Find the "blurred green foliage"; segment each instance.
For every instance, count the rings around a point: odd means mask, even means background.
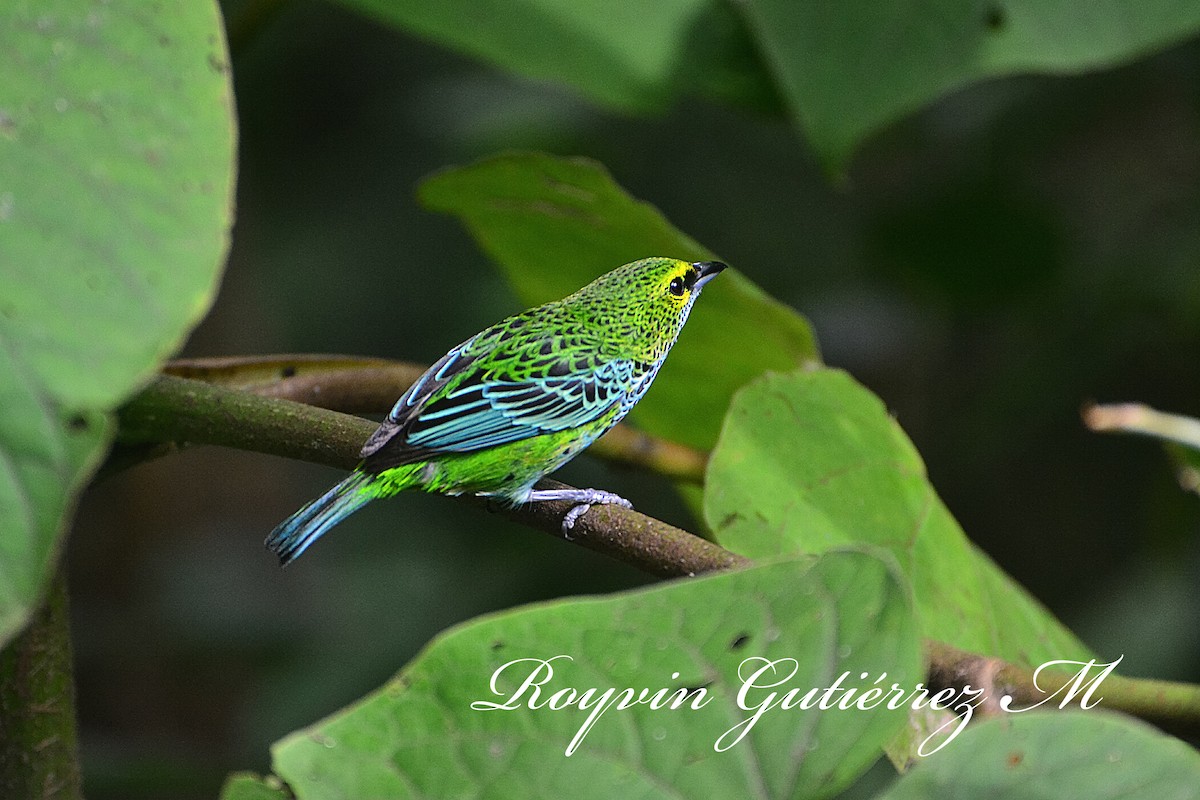
[[[865,138],[885,125],[964,85],[994,76],[1035,72],[1071,74],[1116,64],[1193,35],[1200,26],[1200,6],[1165,0],[1143,0],[1134,14],[1123,0],[1099,0],[1082,9],[1073,0],[927,0],[917,3],[865,0],[851,5],[825,0],[799,3],[786,0],[749,0],[741,7],[796,121],[828,168],[841,171]]]
[[[632,23],[603,3],[527,3],[488,19],[499,5],[355,3],[408,32],[311,1],[231,0],[224,4],[231,36],[240,143],[237,231],[217,305],[188,343],[188,355],[333,350],[431,361],[453,343],[524,304],[450,220],[418,209],[415,185],[432,171],[514,147],[588,156],[767,291],[814,320],[826,362],[845,367],[883,398],[922,453],[931,481],[971,538],[1077,631],[1091,649],[1137,674],[1200,679],[1200,550],[1194,497],[1177,491],[1156,448],[1083,433],[1076,412],[1083,399],[1135,399],[1193,414],[1200,387],[1200,49],[1194,41],[1151,53],[1196,31],[1191,4],[1152,3],[1119,25],[1106,21],[1107,2],[1078,17],[1076,4],[968,4],[957,17],[904,7],[914,22],[945,21],[913,35],[902,19],[860,8],[854,20],[818,4],[670,2]],[[442,628],[484,612],[542,598],[611,590],[646,582],[628,569],[434,498],[402,498],[357,518],[309,562],[281,575],[259,547],[264,531],[334,478],[329,472],[241,453],[195,451],[141,468],[94,488],[83,500],[70,553],[85,761],[90,797],[212,796],[232,765],[267,771],[266,744],[378,686]],[[143,349],[120,373],[61,371],[104,388],[92,410],[111,408],[203,308],[205,274],[185,266],[220,240],[221,213],[207,215],[205,244],[180,256],[143,247],[120,220],[96,230],[139,264],[192,282],[170,314],[119,307]],[[667,483],[581,460],[564,478],[621,492],[647,513],[697,528]],[[10,158],[37,114],[58,114],[54,93],[19,69],[28,99],[0,101],[0,147]],[[1037,69],[1071,73],[1138,57],[1138,63],[1072,78],[1010,77],[944,93],[977,78]],[[155,93],[159,129],[201,125],[165,91]],[[11,28],[15,52],[58,31],[45,11],[33,26]],[[70,160],[50,160],[36,187],[70,186],[80,175]],[[49,286],[11,257],[0,261],[13,285]],[[83,302],[66,344],[97,345]],[[21,208],[22,195],[0,183],[0,216]],[[66,272],[62,297],[82,289]],[[211,165],[203,146],[187,152]]]

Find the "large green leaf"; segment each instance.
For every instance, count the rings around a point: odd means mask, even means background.
[[[692,91],[771,113],[782,113],[782,103],[741,17],[722,0],[666,0],[644,4],[614,3],[603,0],[519,0],[510,3],[493,0],[341,0],[345,4],[385,22],[535,80],[567,84],[597,103],[621,110],[645,113],[661,112],[681,92]]]
[[[769,375],[744,388],[736,396],[709,464],[704,502],[705,517],[721,544],[749,557],[821,552],[855,543],[868,543],[890,549],[912,581],[915,604],[923,635],[967,650],[1034,665],[1056,658],[1088,658],[1086,649],[1074,636],[969,541],[928,482],[920,456],[880,400],[841,371],[825,370]]]
[[[635,111],[659,111],[671,96],[690,33],[713,0],[661,0],[645,4],[613,3],[606,0],[482,0],[341,0],[379,18],[531,78],[566,83],[604,104]]]
[[[0,408],[0,626],[0,644],[20,628],[40,595],[74,497],[107,446],[112,427],[106,414],[150,375],[208,308],[227,244],[233,179],[233,110],[223,32],[215,1],[166,7],[127,0],[98,4],[46,0],[9,3],[0,14],[0,47],[5,66],[0,86]]]
[[[861,141],[876,130],[952,90],[987,77],[1017,73],[1072,73],[1115,65],[1200,32],[1200,3],[1173,0],[1093,0],[1083,5],[1073,0],[1006,0],[999,2],[948,0],[866,0],[858,2],[771,0],[746,0],[735,5],[744,12],[797,123],[829,167],[840,169]]]
[[[1200,755],[1195,750],[1137,720],[1101,711],[1039,712],[1012,714],[971,725],[956,739],[918,765],[880,796],[880,800],[923,800],[927,798],[959,797],[1003,800],[1192,800],[1200,789]]]
[[[608,598],[548,603],[471,622],[440,637],[388,685],[355,706],[276,745],[273,767],[300,800],[377,797],[502,798],[659,798],[708,797],[821,798],[838,792],[879,756],[880,746],[905,723],[904,711],[771,708],[735,743],[737,733],[771,691],[825,689],[846,672],[842,687],[865,687],[886,670],[888,682],[910,687],[922,677],[918,640],[904,581],[885,560],[859,552],[839,552],[811,562],[786,561],[726,574],[684,580]],[[703,687],[708,701],[698,708],[607,707],[570,756],[565,753],[591,711],[528,707],[529,694],[515,695],[537,665],[519,659],[553,660],[538,702],[544,703],[558,690],[675,690]],[[778,660],[778,670],[755,683],[780,685],[751,691],[739,708],[737,691],[764,660]],[[479,702],[516,706],[515,710],[481,710]],[[497,694],[489,687],[493,675],[509,663],[496,682]]]
[[[500,265],[523,301],[532,305],[565,296],[606,271],[624,263],[648,256],[666,256],[692,260],[711,259],[713,254],[672,226],[655,208],[628,195],[597,162],[581,158],[561,158],[539,153],[511,153],[440,173],[423,183],[419,196],[430,208],[457,215],[484,249]],[[700,448],[712,447],[732,392],[767,369],[786,369],[817,361],[816,345],[809,325],[799,314],[770,297],[741,274],[728,270],[705,289],[653,389],[634,411],[634,419],[649,431]]]

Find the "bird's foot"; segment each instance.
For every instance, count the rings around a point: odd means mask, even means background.
[[[588,500],[579,503],[567,512],[562,523],[562,530],[565,536],[573,528],[577,519],[585,513],[594,505],[615,505],[632,510],[632,502],[614,493],[598,490],[588,490],[591,494]]]
[[[557,489],[555,490],[534,490],[530,494],[527,501],[532,502],[551,500],[567,500],[577,503],[566,514],[562,522],[562,533],[569,538],[569,534],[578,519],[594,505],[615,505],[625,508],[632,508],[632,502],[614,493],[596,489]]]

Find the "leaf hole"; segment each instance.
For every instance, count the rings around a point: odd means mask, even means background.
[[[86,431],[89,427],[89,421],[82,415],[74,415],[67,420],[67,424],[70,430],[76,432],[81,432]]]
[[[729,646],[729,649],[735,651],[744,647],[750,641],[750,635],[746,633],[742,633],[733,639]]]
[[[989,4],[986,10],[985,24],[989,31],[995,32],[999,32],[1005,28],[1007,24],[1007,17],[1004,8],[997,4]]]
[[[283,367],[280,371],[280,377],[284,379],[294,377],[297,373],[297,368],[293,365],[289,365]]]

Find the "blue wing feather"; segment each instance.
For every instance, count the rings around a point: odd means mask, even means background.
[[[385,421],[365,445],[362,453],[368,469],[381,470],[399,464],[412,462],[439,452],[469,452],[501,445],[543,434],[582,426],[603,416],[618,402],[625,412],[633,403],[626,394],[637,384],[635,363],[628,360],[612,360],[578,373],[513,380],[487,372],[476,362],[484,352],[471,352],[478,336],[452,349],[434,364],[398,399]],[[458,377],[460,384],[442,397],[436,395]]]
[[[437,410],[420,411],[411,419],[405,439],[408,445],[427,450],[465,452],[508,443],[544,433],[559,431],[583,425],[600,417],[621,399],[623,379],[633,370],[630,362],[614,361],[602,365],[597,369],[577,375],[519,381],[487,381],[453,392],[437,402]]]
[[[472,345],[477,337],[473,337],[452,349],[436,362],[402,394],[389,413],[387,420],[398,423],[411,413],[411,409],[424,403],[456,374],[462,371],[472,363],[473,359],[463,357],[463,352]]]

